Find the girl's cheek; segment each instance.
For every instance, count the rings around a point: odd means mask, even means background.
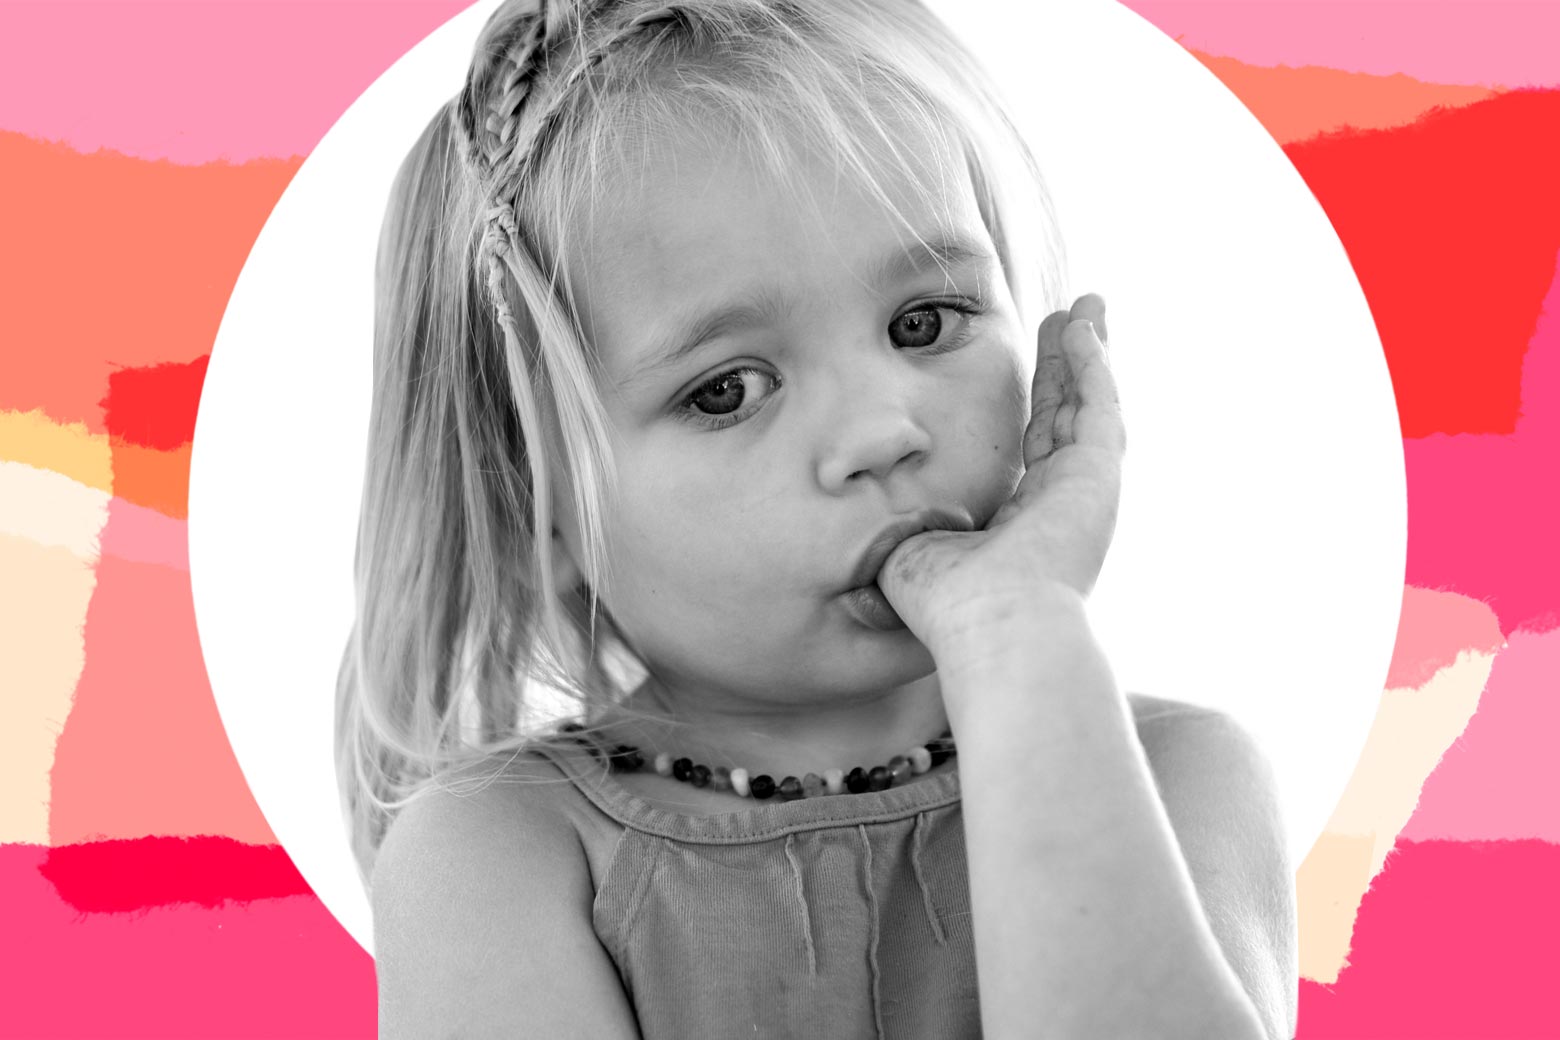
[[[1017,459],[1021,459],[1022,435],[1029,419],[1030,405],[1030,375],[1025,371],[1016,351],[1009,349],[995,354],[992,362],[994,371],[988,384],[991,389],[984,399],[997,405],[987,411],[994,423],[993,430],[1002,451],[1013,453]]]

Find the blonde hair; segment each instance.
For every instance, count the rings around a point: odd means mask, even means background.
[[[1021,286],[1014,214],[1031,206],[1032,267],[1050,304],[1061,299],[1061,250],[1033,162],[973,59],[917,0],[546,0],[505,3],[481,33],[464,89],[430,124],[400,170],[383,229],[377,263],[373,411],[356,562],[357,616],[337,685],[337,767],[359,865],[366,877],[390,817],[418,789],[494,752],[520,747],[527,735],[525,690],[533,679],[574,696],[584,718],[622,694],[604,667],[613,632],[596,599],[611,579],[603,570],[602,516],[611,491],[610,437],[597,388],[597,362],[575,310],[568,274],[569,249],[603,206],[611,177],[629,174],[657,141],[706,117],[771,169],[781,185],[799,150],[829,156],[908,228],[880,185],[891,171],[942,172],[944,183],[919,186],[929,204],[947,196],[949,175],[967,175],[1016,297]],[[584,547],[580,588],[556,588],[553,532],[559,516],[572,516]],[[933,167],[904,144],[933,143],[942,159],[958,155],[966,168]],[[1007,194],[1017,172],[1028,193]]]

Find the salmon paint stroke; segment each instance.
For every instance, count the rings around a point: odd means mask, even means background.
[[[108,432],[102,405],[112,375],[124,369],[191,360],[209,354],[230,294],[256,237],[299,165],[297,160],[259,160],[243,165],[216,163],[191,167],[135,159],[109,152],[90,154],[0,131],[0,168],[5,171],[6,192],[0,194],[0,228],[5,228],[0,256],[0,283],[6,287],[6,306],[0,309],[0,371],[0,410],[42,410],[57,423],[83,423],[88,434]]]

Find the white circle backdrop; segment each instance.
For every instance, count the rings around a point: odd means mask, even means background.
[[[1318,836],[1356,761],[1385,680],[1402,597],[1406,522],[1403,458],[1393,392],[1371,315],[1332,225],[1277,145],[1235,97],[1177,44],[1112,0],[1057,0],[1019,6],[1003,0],[943,0],[934,6],[989,65],[1033,146],[1055,198],[1075,290],[1103,292],[1131,441],[1119,531],[1091,609],[1122,686],[1232,712],[1268,750],[1280,782],[1296,864]],[[208,674],[234,751],[271,827],[312,888],[353,936],[371,950],[370,913],[344,838],[332,757],[333,684],[353,615],[352,561],[370,401],[372,274],[378,228],[396,168],[436,108],[459,88],[475,34],[496,4],[489,0],[457,16],[404,56],[358,99],[304,163],[258,238],[229,303],[205,378],[191,467],[189,549],[196,615]]]

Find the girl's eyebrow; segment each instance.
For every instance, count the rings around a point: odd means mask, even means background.
[[[739,329],[758,327],[783,320],[791,308],[791,301],[765,288],[705,312],[697,312],[688,320],[673,319],[645,352],[643,360],[618,382],[620,386],[627,387],[676,364],[715,338]]]
[[[998,261],[992,248],[982,240],[957,230],[950,230],[943,234],[928,237],[918,236],[911,245],[886,255],[872,268],[871,281],[876,286],[887,286],[935,267],[941,269],[971,265],[990,266]]]
[[[644,359],[618,382],[623,389],[673,366],[715,338],[740,329],[760,327],[782,321],[792,310],[796,302],[765,287],[684,320],[674,318],[644,353]],[[991,247],[979,239],[954,231],[930,237],[917,236],[912,244],[893,250],[876,261],[869,269],[868,284],[876,288],[883,288],[935,268],[940,270],[975,265],[986,267],[998,261]]]

